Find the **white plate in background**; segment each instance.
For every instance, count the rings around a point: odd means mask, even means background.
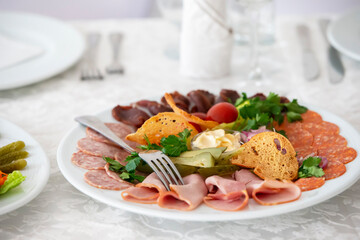
[[[20,140],[25,142],[25,150],[29,152],[29,155],[26,159],[28,164],[24,169],[20,171],[26,178],[20,185],[4,194],[0,195],[0,215],[10,212],[26,204],[36,197],[40,193],[47,183],[49,177],[50,167],[48,159],[40,144],[30,135],[18,126],[4,119],[0,118],[0,146],[3,146],[9,143]]]
[[[333,21],[329,26],[327,32],[327,36],[331,45],[343,54],[360,62],[360,8],[347,14],[346,14]]]
[[[289,203],[272,206],[264,206],[257,204],[254,200],[250,199],[248,207],[240,211],[234,212],[217,211],[203,204],[195,210],[187,212],[161,208],[155,204],[141,204],[129,202],[122,200],[121,191],[115,191],[99,189],[89,185],[84,180],[84,174],[87,170],[75,166],[71,161],[71,154],[77,151],[76,146],[78,140],[86,136],[85,127],[78,124],[73,129],[68,132],[59,145],[57,155],[57,162],[62,173],[69,182],[80,191],[93,198],[108,205],[140,214],[156,217],[181,220],[194,221],[225,221],[250,219],[266,217],[291,212],[315,205],[337,195],[347,189],[359,179],[360,175],[360,159],[359,155],[353,162],[346,164],[347,172],[343,175],[335,179],[329,180],[320,188],[303,193],[299,200]],[[309,109],[316,111],[322,116],[324,120],[332,122],[336,124],[340,127],[340,134],[348,140],[348,146],[353,147],[359,152],[360,141],[360,137],[356,130],[348,123],[337,116],[320,108],[309,106]],[[95,115],[105,122],[116,122],[111,115],[111,108]]]
[[[85,44],[82,35],[70,25],[64,22],[52,18],[34,14],[13,12],[0,12],[0,34],[4,34],[8,37],[31,44],[36,45],[44,49],[44,51],[41,55],[7,68],[0,70],[0,90],[10,89],[24,86],[44,80],[63,72],[77,62],[83,54],[85,48]]]

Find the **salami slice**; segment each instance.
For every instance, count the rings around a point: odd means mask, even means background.
[[[308,111],[302,114],[301,115],[302,119],[302,123],[312,122],[313,123],[320,123],[322,122],[322,118],[321,115],[313,111],[309,110]]]
[[[105,170],[109,177],[113,178],[115,180],[120,182],[124,182],[124,180],[120,178],[118,174],[117,173],[112,171],[109,169],[110,165],[108,162],[105,166]]]
[[[87,154],[94,156],[103,157],[103,156],[112,158],[114,159],[116,153],[120,151],[121,151],[121,149],[117,147],[108,144],[95,141],[89,138],[83,138],[78,141],[77,145],[78,149]]]
[[[325,184],[325,179],[324,177],[320,178],[315,177],[312,177],[308,178],[301,178],[294,182],[300,188],[302,192],[307,191],[313,190],[319,188]]]
[[[338,126],[334,124],[329,122],[324,121],[320,123],[306,122],[302,124],[302,128],[307,131],[314,135],[323,134],[325,133],[330,134],[338,134],[340,130]]]
[[[78,151],[72,155],[71,161],[76,165],[79,167],[90,170],[100,169],[104,169],[106,162],[100,157],[92,156],[84,153],[80,151]]]
[[[120,164],[125,165],[128,163],[125,161],[127,157],[128,156],[130,155],[127,151],[123,150],[118,152],[117,152],[115,156],[115,160],[117,160]]]
[[[331,161],[329,161],[327,166],[324,170],[325,174],[324,176],[326,180],[328,180],[336,178],[342,175],[346,172],[346,168],[344,164],[339,161],[333,160]]]
[[[85,180],[88,184],[97,188],[103,189],[114,190],[122,190],[130,187],[134,185],[133,184],[126,182],[120,182],[108,176],[108,175],[105,170],[89,170],[89,171],[85,173],[84,178]]]
[[[292,144],[294,148],[299,147],[307,146],[311,146],[313,143],[313,135],[309,132],[301,128],[298,128],[298,129],[291,131],[286,132],[287,136],[289,140]]]
[[[314,137],[313,146],[319,149],[322,149],[332,147],[345,147],[347,144],[347,140],[343,137],[342,136],[337,134],[322,133],[320,134],[314,135]]]
[[[326,158],[331,161],[334,160],[336,160],[341,162],[344,164],[346,164],[352,161],[357,157],[357,153],[356,150],[350,147],[343,147],[339,148],[331,148],[319,149],[319,153],[318,151],[319,156],[327,157]]]
[[[129,145],[134,148],[139,144],[136,143],[131,141],[125,140],[125,137],[129,134],[133,132],[134,132],[133,128],[123,123],[105,123],[106,126],[120,138],[126,142]],[[96,131],[90,128],[86,128],[86,132],[87,136],[93,140],[100,142],[106,143],[108,144],[117,146],[117,145]]]
[[[309,156],[314,156],[318,155],[317,149],[312,146],[302,146],[300,147],[294,147],[297,154],[297,157],[300,158],[305,158]]]

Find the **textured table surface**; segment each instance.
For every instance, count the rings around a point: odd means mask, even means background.
[[[61,138],[76,124],[73,120],[75,116],[95,113],[118,104],[135,100],[159,97],[165,92],[177,90],[183,93],[193,89],[206,89],[217,94],[221,88],[230,88],[251,93],[273,91],[291,98],[296,98],[302,103],[309,103],[321,107],[342,117],[360,131],[360,64],[344,58],[346,69],[346,77],[342,83],[335,85],[330,84],[327,77],[325,57],[326,46],[318,28],[316,18],[297,18],[278,18],[276,43],[262,48],[261,62],[267,75],[273,84],[258,87],[245,81],[247,58],[249,54],[248,46],[234,46],[232,73],[227,78],[208,80],[199,80],[189,79],[178,74],[179,61],[167,58],[164,53],[167,48],[175,44],[178,38],[177,28],[169,23],[159,20],[84,21],[71,23],[82,32],[99,31],[103,37],[100,47],[99,64],[103,70],[110,61],[110,48],[107,36],[111,31],[122,31],[125,35],[121,57],[127,70],[124,76],[107,76],[104,81],[79,81],[80,63],[62,74],[40,83],[22,88],[0,92],[0,117],[10,120],[30,133],[43,147],[48,156],[51,166],[49,182],[40,195],[28,204],[10,213],[0,216],[0,239],[173,239],[270,239],[274,240],[287,239],[360,239],[360,187],[357,183],[339,195],[320,204],[292,213],[267,218],[245,221],[219,222],[205,223],[176,221],[143,216],[110,207],[87,196],[75,189],[62,175],[56,163],[56,151]],[[295,33],[295,25],[300,22],[306,23],[312,30],[313,42],[321,67],[321,76],[316,82],[306,82],[302,76],[300,50]]]

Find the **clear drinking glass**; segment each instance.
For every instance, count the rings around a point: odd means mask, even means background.
[[[251,33],[250,42],[251,53],[250,58],[250,71],[248,75],[248,80],[252,81],[257,85],[263,85],[268,83],[268,79],[265,78],[262,70],[259,64],[259,26],[261,9],[268,3],[272,0],[238,0],[239,4],[245,7],[246,14],[249,18],[250,22]]]
[[[165,47],[164,53],[167,57],[174,60],[178,60],[179,58],[179,41],[181,25],[182,13],[183,4],[183,0],[157,0],[157,5],[162,16],[171,23],[174,24],[177,29],[178,32],[177,39],[172,39],[170,43]]]

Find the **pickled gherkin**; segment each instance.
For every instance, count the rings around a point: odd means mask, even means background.
[[[13,151],[1,156],[0,157],[0,165],[2,165],[10,163],[15,160],[22,159],[26,158],[28,156],[28,152],[20,150],[18,151]]]
[[[1,165],[0,166],[0,171],[7,173],[10,173],[14,171],[15,170],[20,170],[26,167],[27,163],[27,161],[23,159],[19,159],[14,161],[13,161],[7,164]]]
[[[25,143],[22,141],[15,141],[17,142],[13,142],[0,148],[0,157],[11,152],[20,150],[24,148],[25,147]]]
[[[197,170],[200,175],[205,178],[206,178],[213,175],[217,175],[219,176],[231,174],[237,170],[241,169],[240,168],[239,166],[233,165],[220,165],[216,166],[207,168],[200,168]]]

